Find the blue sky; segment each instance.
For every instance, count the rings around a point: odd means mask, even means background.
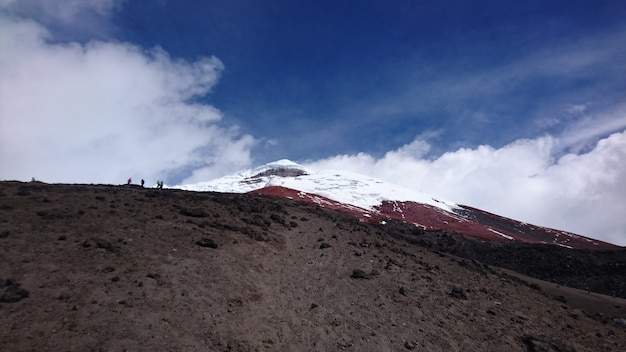
[[[219,84],[205,100],[225,113],[225,122],[241,125],[243,132],[279,145],[258,150],[253,156],[263,162],[283,157],[299,160],[319,158],[334,154],[365,152],[378,155],[407,143],[425,132],[436,132],[434,153],[486,144],[498,147],[520,138],[532,137],[546,133],[560,133],[571,116],[564,116],[573,105],[589,104],[598,109],[621,103],[626,89],[623,60],[626,5],[618,1],[563,1],[483,2],[451,1],[429,2],[407,1],[235,1],[190,2],[130,1],[114,19],[117,38],[147,47],[158,45],[174,56],[190,59],[215,54],[225,65]]]
[[[626,3],[622,1],[332,1],[242,0],[214,1],[120,0],[0,0],[0,179],[29,180],[33,177],[48,182],[122,183],[129,177],[176,184],[204,181],[285,157],[315,168],[339,168],[373,176],[507,216],[626,244],[626,78]]]

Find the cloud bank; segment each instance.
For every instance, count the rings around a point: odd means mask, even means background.
[[[563,148],[563,142],[559,137],[545,136],[533,139],[518,140],[498,149],[485,145],[473,149],[463,148],[442,155],[433,159],[424,158],[429,148],[428,142],[418,139],[393,151],[387,152],[382,158],[375,158],[368,154],[341,155],[317,161],[307,162],[306,166],[314,170],[329,169],[347,170],[368,175],[457,202],[530,223],[573,232],[624,246],[626,242],[626,154],[626,130],[599,140],[591,150],[582,154],[570,153],[554,158]],[[621,117],[626,112],[620,111]]]
[[[173,58],[158,47],[146,50],[128,43],[99,41],[55,43],[53,34],[36,21],[5,13],[0,15],[0,157],[0,179],[29,180],[33,177],[48,182],[123,183],[128,177],[145,178],[148,183],[161,179],[192,182],[220,176],[225,168],[230,170],[250,166],[250,150],[256,141],[252,136],[240,134],[236,126],[220,126],[221,113],[211,106],[197,102],[198,98],[208,93],[217,82],[224,67],[218,58],[206,57],[190,62]],[[107,13],[114,2],[92,1],[97,10]],[[62,13],[64,19],[85,10],[76,5],[73,12]]]

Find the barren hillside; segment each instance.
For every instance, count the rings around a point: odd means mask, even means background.
[[[0,181],[0,295],[0,340],[5,351],[399,351],[626,351],[626,300],[582,291],[526,277],[473,260],[466,254],[480,250],[464,244],[466,259],[441,252],[459,247],[454,234],[416,233],[401,224],[377,225],[362,223],[350,215],[291,200],[265,196],[144,189],[136,186],[54,185]]]

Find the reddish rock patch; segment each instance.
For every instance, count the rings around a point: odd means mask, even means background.
[[[610,250],[620,249],[621,247],[568,232],[529,224],[493,214],[479,209],[463,205],[456,212],[449,212],[435,206],[408,201],[385,201],[375,210],[370,210],[343,203],[318,195],[278,186],[269,186],[249,193],[275,196],[305,201],[317,204],[322,207],[347,212],[366,222],[375,223],[380,223],[388,219],[400,220],[414,225],[425,230],[450,230],[470,237],[497,243],[516,242],[534,244],[550,244],[577,249]]]

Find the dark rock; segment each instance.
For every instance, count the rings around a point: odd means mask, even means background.
[[[522,338],[522,342],[526,345],[527,352],[572,352],[576,350],[565,345],[559,341],[551,338],[545,337],[536,337],[527,335]]]
[[[101,239],[94,239],[94,240],[96,243],[96,247],[99,248],[105,249],[108,251],[113,252],[116,250],[112,243],[108,241]]]
[[[370,275],[365,272],[364,271],[359,269],[354,269],[351,275],[351,278],[358,279],[370,279]]]
[[[399,293],[404,296],[408,295],[407,294],[407,292],[404,286],[401,286],[399,289]]]
[[[462,287],[456,286],[454,286],[449,294],[451,296],[450,297],[458,299],[467,299],[467,297],[465,291]]]
[[[57,298],[60,300],[66,300],[70,299],[71,296],[67,293],[63,293]]]
[[[208,215],[206,212],[200,209],[186,209],[184,208],[179,210],[179,214],[186,216],[193,217],[199,217],[197,218],[207,217]]]
[[[322,242],[320,245],[319,249],[321,249],[330,248],[331,246],[330,244],[326,242]]]
[[[112,282],[116,282],[120,281],[120,278],[117,276],[115,276],[112,278],[111,279]]]
[[[415,344],[412,342],[408,340],[405,340],[404,345],[405,348],[409,350],[412,350],[416,348]]]
[[[61,235],[56,239],[60,241],[65,241],[67,238],[67,236],[65,235]]]
[[[29,296],[29,292],[25,289],[21,288],[19,284],[14,282],[10,278],[4,282],[7,288],[4,293],[0,298],[0,302],[11,303],[17,302]]]
[[[7,238],[9,236],[10,232],[8,231],[4,231],[0,233],[0,238]]]
[[[205,238],[203,238],[200,240],[194,243],[202,247],[206,247],[215,249],[218,247],[217,243],[216,243],[211,239]]]
[[[112,252],[116,252],[117,248],[110,242],[102,239],[96,238],[92,238],[84,241],[83,240],[82,246],[85,248],[89,248],[95,245],[96,248],[106,249],[108,251]]]
[[[285,225],[285,221],[282,217],[277,214],[272,214],[271,216],[270,214],[270,219],[280,224]]]

